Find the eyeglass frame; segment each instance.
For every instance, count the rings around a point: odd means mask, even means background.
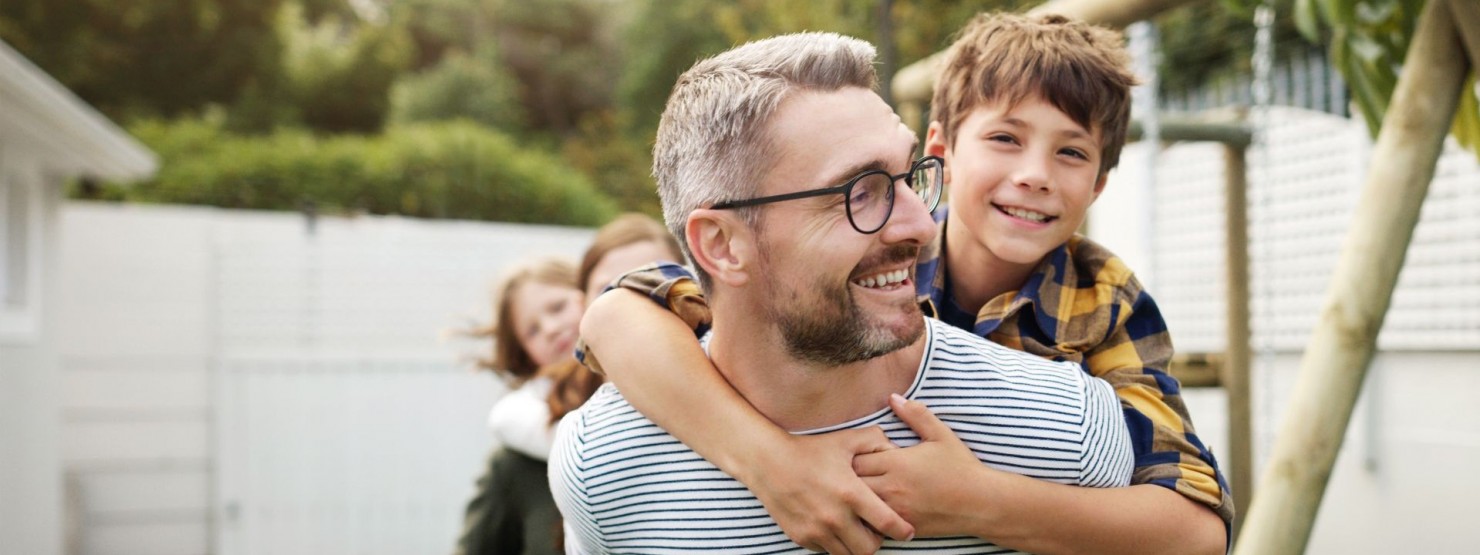
[[[921,199],[927,203],[927,212],[932,212],[938,207],[942,194],[944,175],[944,159],[930,154],[913,161],[908,172],[896,176],[880,169],[873,169],[862,172],[840,185],[836,186],[740,200],[726,201],[714,204],[710,209],[723,210],[759,206],[778,202],[836,194],[844,194],[845,212],[852,227],[861,234],[867,235],[879,232],[892,216],[896,196],[894,184],[902,179],[915,192],[913,176],[920,166],[929,162],[935,162],[939,169],[935,181],[933,199]],[[864,179],[873,175],[884,175],[890,179],[890,186],[886,193],[888,209],[883,219],[876,228],[866,231],[861,228],[854,219],[851,192],[853,187]]]

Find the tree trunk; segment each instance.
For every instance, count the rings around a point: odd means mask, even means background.
[[[1302,358],[1299,376],[1272,454],[1259,483],[1259,493],[1244,518],[1236,555],[1297,554],[1304,550],[1363,381],[1444,140],[1456,112],[1460,90],[1468,68],[1454,24],[1453,5],[1447,0],[1430,0],[1420,18],[1401,75],[1370,158],[1372,164],[1317,325]]]

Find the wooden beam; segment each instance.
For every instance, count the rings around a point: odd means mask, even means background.
[[[1159,13],[1191,2],[1193,0],[1051,0],[1028,11],[1028,15],[1060,14],[1073,19],[1114,28],[1121,28],[1134,22],[1149,18]],[[890,84],[896,102],[929,105],[935,78],[944,59],[944,52],[938,52],[899,70]]]
[[[1244,518],[1243,532],[1235,546],[1235,555],[1298,554],[1304,551],[1361,387],[1442,147],[1456,112],[1463,81],[1469,70],[1454,23],[1455,10],[1472,9],[1473,4],[1453,5],[1447,0],[1431,0],[1426,4],[1418,22],[1399,80],[1369,159],[1371,165],[1318,321],[1302,358],[1299,375],[1272,453],[1259,482],[1259,492]]]
[[[1183,116],[1171,116],[1163,115],[1158,121],[1160,139],[1165,142],[1216,142],[1240,149],[1247,147],[1252,142],[1252,130],[1247,126],[1238,122],[1207,121]],[[1128,143],[1141,140],[1144,133],[1142,120],[1133,120],[1128,131]]]
[[[1228,473],[1230,487],[1235,507],[1247,507],[1253,493],[1252,419],[1250,381],[1251,349],[1250,302],[1245,149],[1241,146],[1225,145],[1225,271],[1226,293],[1225,363],[1222,369],[1221,381],[1227,395],[1229,451],[1227,460],[1232,463]],[[1236,515],[1232,532],[1236,536],[1243,520]]]

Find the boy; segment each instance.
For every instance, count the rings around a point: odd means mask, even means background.
[[[985,526],[995,544],[1035,552],[1222,552],[1234,509],[1215,460],[1194,433],[1176,381],[1164,372],[1173,350],[1158,309],[1118,257],[1075,233],[1118,159],[1129,118],[1129,88],[1134,84],[1118,34],[1055,16],[1036,18],[996,14],[977,16],[953,45],[935,92],[924,154],[943,157],[951,192],[937,240],[905,283],[914,285],[927,313],[1004,345],[1053,359],[1073,361],[1115,387],[1133,438],[1137,465],[1131,487],[1105,490],[1066,487],[1056,511],[1038,515],[1011,514],[1012,507],[971,517],[999,526]],[[932,521],[949,517],[939,481],[951,479],[931,474],[931,459],[940,453],[919,447],[870,453],[885,447],[855,436],[789,437],[745,405],[695,347],[679,351],[673,344],[693,332],[676,322],[636,295],[625,293],[600,298],[583,323],[583,335],[625,397],[657,423],[752,489],[791,538],[806,547],[868,552],[859,518],[887,536],[929,535]],[[630,274],[619,285],[642,292],[685,316],[690,328],[706,321],[696,287],[669,272]]]

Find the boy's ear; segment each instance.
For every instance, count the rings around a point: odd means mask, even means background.
[[[948,146],[945,136],[943,125],[937,121],[931,121],[927,130],[926,138],[924,148],[924,154],[928,156],[935,156],[945,159],[948,151]],[[951,164],[945,164],[944,169],[943,178],[945,183],[949,183],[951,176]]]
[[[1092,201],[1097,200],[1107,184],[1108,172],[1100,172],[1094,187],[1094,196]]]
[[[749,226],[732,210],[697,209],[690,214],[685,224],[685,233],[695,265],[706,271],[715,282],[733,286],[740,286],[748,282],[749,274],[754,266],[757,253],[755,238]]]

